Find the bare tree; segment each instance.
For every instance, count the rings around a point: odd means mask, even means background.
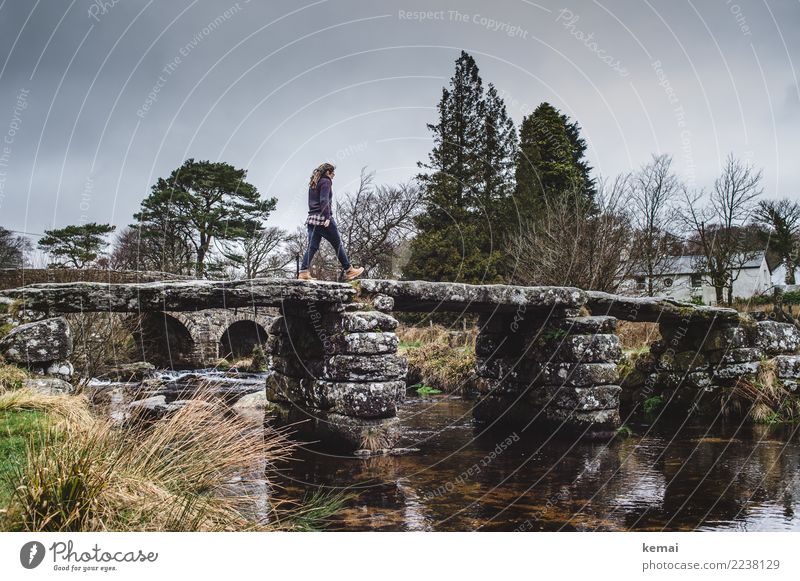
[[[359,186],[355,193],[345,195],[341,202],[336,204],[336,215],[343,241],[352,261],[365,267],[367,276],[391,278],[398,275],[398,260],[401,248],[415,233],[414,219],[421,206],[421,192],[413,182],[391,186],[387,185],[373,186],[374,174],[362,170]]]
[[[153,271],[184,275],[194,274],[195,259],[194,250],[182,235],[166,223],[157,228],[150,226],[129,226],[121,231],[114,243],[110,259],[110,267],[114,269]]]
[[[715,181],[713,190],[707,195],[702,191],[684,193],[685,206],[682,215],[682,220],[696,244],[700,257],[694,266],[707,278],[715,289],[717,303],[725,303],[725,291],[727,287],[727,303],[733,302],[733,284],[738,277],[742,266],[757,255],[748,244],[744,227],[754,213],[757,199],[763,191],[761,186],[762,172],[743,162],[730,154],[727,158],[721,174]]]
[[[284,275],[292,258],[282,251],[282,247],[288,238],[286,231],[276,227],[267,227],[256,231],[242,240],[234,243],[224,242],[218,245],[218,249],[225,262],[246,279]]]
[[[792,285],[796,284],[795,270],[800,262],[800,249],[798,245],[798,234],[800,234],[800,204],[786,199],[779,200],[767,200],[759,202],[755,212],[755,222],[768,230],[768,247],[774,251],[780,258],[786,270],[784,283]]]
[[[28,256],[32,249],[31,243],[25,236],[18,235],[0,226],[0,268],[20,268],[26,266],[28,261]]]
[[[600,180],[593,205],[585,203],[579,196],[569,195],[553,200],[539,218],[523,227],[522,231],[511,239],[509,250],[516,261],[513,278],[515,282],[528,285],[565,285],[588,289],[615,292],[621,283],[630,273],[633,264],[628,259],[631,242],[631,225],[628,210],[630,198],[629,176],[619,176],[612,180]]]
[[[676,259],[672,252],[674,237],[668,229],[675,223],[676,210],[675,202],[681,190],[681,183],[672,170],[672,157],[665,154],[653,155],[650,163],[643,165],[631,178],[631,220],[634,231],[634,241],[632,245],[631,258],[637,274],[645,278],[645,290],[648,296],[653,296],[663,289],[663,275],[669,273],[674,267]]]

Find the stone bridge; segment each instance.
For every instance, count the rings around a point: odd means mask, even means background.
[[[477,420],[489,425],[506,420],[575,432],[588,437],[609,437],[619,425],[621,343],[616,333],[617,320],[658,323],[661,335],[639,369],[645,394],[687,392],[692,400],[734,388],[743,377],[753,379],[764,364],[791,390],[800,376],[800,334],[795,326],[769,321],[758,322],[732,309],[698,306],[666,299],[630,298],[565,287],[534,287],[378,280],[365,280],[352,284],[282,279],[260,279],[232,282],[186,281],[137,284],[78,283],[37,285],[3,291],[1,297],[18,319],[41,320],[39,338],[55,328],[60,314],[89,311],[179,314],[187,330],[195,311],[275,308],[279,314],[266,326],[272,373],[267,380],[266,395],[277,411],[278,421],[289,423],[314,440],[342,443],[351,449],[393,447],[399,435],[396,412],[405,395],[406,360],[398,353],[395,312],[478,313],[479,332],[476,343],[478,399],[473,410]],[[8,354],[15,336],[33,332],[24,324],[0,341],[0,353]],[[231,320],[215,325],[215,333]]]
[[[277,314],[275,308],[255,307],[241,307],[233,309],[208,309],[189,311],[143,312],[135,327],[140,330],[136,333],[137,344],[141,345],[143,359],[163,368],[194,368],[211,366],[221,358],[233,358],[250,355],[254,346],[266,343],[267,329],[273,317]],[[189,277],[160,272],[142,271],[114,271],[103,269],[79,269],[59,268],[43,269],[21,268],[0,269],[0,289],[16,289],[35,285],[57,283],[84,283],[121,284],[175,281],[192,281]]]
[[[148,312],[141,316],[137,343],[142,344],[144,359],[162,368],[194,368],[211,366],[221,358],[236,358],[250,355],[255,346],[267,344],[267,330],[276,313],[275,309],[263,307],[231,309],[207,309],[191,311]]]

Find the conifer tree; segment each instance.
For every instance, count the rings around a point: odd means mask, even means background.
[[[513,170],[516,135],[513,123],[507,116],[505,106],[492,85],[485,91],[476,63],[470,55],[462,51],[449,86],[443,89],[438,108],[438,123],[428,125],[434,144],[427,163],[420,162],[419,166],[426,171],[417,176],[426,200],[425,211],[417,218],[418,236],[412,241],[410,259],[404,270],[404,277],[431,280],[457,280],[469,282],[495,282],[503,279],[504,268],[500,255],[513,185]]]
[[[580,127],[548,103],[541,103],[533,113],[524,118],[520,130],[520,139],[516,157],[516,183],[515,198],[523,221],[535,219],[549,201],[566,194],[576,194],[591,204],[596,186],[590,175],[591,168],[584,157],[586,145],[580,134]]]

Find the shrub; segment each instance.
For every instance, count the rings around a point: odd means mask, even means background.
[[[664,399],[661,395],[657,395],[646,399],[643,403],[643,409],[646,414],[650,414],[656,411],[664,403]]]
[[[138,318],[126,314],[110,313],[81,313],[66,315],[73,335],[74,350],[70,359],[73,363],[84,384],[90,379],[99,375],[104,368],[138,360],[133,334],[139,323]]]

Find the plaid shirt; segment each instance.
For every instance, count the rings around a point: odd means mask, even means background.
[[[324,226],[326,220],[330,218],[325,218],[322,214],[309,214],[307,219],[306,224],[312,226]]]

